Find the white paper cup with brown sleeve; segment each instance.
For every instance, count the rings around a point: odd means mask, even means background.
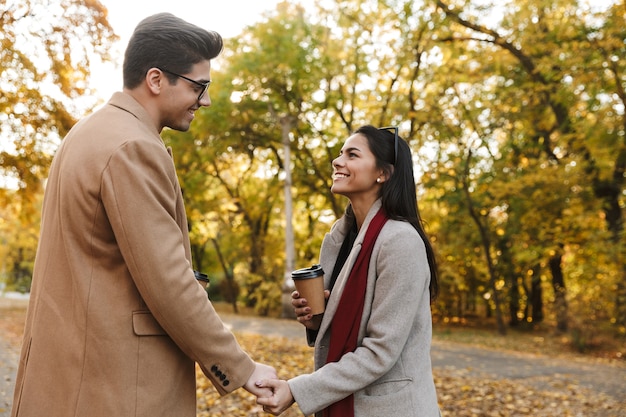
[[[320,264],[316,264],[308,268],[299,269],[292,272],[292,277],[295,286],[301,297],[306,299],[313,315],[322,314],[325,310],[324,283],[324,272]]]

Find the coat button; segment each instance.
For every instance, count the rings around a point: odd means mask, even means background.
[[[230,381],[226,379],[226,380],[223,381],[223,386],[225,387],[229,385],[230,383]]]

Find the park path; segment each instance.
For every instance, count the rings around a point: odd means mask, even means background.
[[[462,370],[471,375],[495,379],[524,380],[524,382],[542,388],[548,388],[556,386],[577,385],[597,392],[606,394],[621,402],[626,402],[626,364],[611,364],[585,359],[563,359],[533,354],[498,350],[472,346],[465,344],[435,340],[432,345],[431,357],[435,374],[437,369]],[[294,320],[263,318],[253,318],[228,314],[220,314],[223,320],[231,330],[235,331],[293,338],[300,338],[305,343],[304,328]]]
[[[605,394],[622,403],[626,403],[626,364],[609,364],[590,360],[562,359],[532,354],[495,350],[448,342],[434,340],[431,353],[434,373],[439,369],[448,371],[463,372],[469,376],[497,379],[519,380],[534,387],[549,389],[560,386],[577,385],[593,392]],[[241,316],[221,313],[222,320],[233,331],[299,339],[305,342],[303,327],[293,320]],[[0,335],[0,417],[9,417],[19,351]],[[0,295],[0,315],[4,305],[25,305],[25,300],[8,300]]]
[[[15,376],[17,369],[17,365],[19,358],[17,350],[9,345],[7,341],[0,336],[0,417],[10,417],[10,407],[12,403],[12,398],[15,381]]]
[[[9,417],[12,400],[16,374],[19,357],[19,351],[14,345],[10,344],[4,334],[0,333],[0,417]],[[8,308],[26,306],[28,300],[26,297],[14,296],[6,296],[0,292],[0,319],[4,313],[3,309]]]

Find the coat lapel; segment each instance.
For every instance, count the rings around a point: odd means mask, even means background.
[[[317,339],[321,341],[329,329],[335,315],[341,295],[351,271],[361,250],[366,231],[372,219],[378,211],[382,204],[378,199],[371,207],[361,228],[356,238],[352,249],[344,266],[338,276],[334,287],[329,299],[325,313],[321,323]],[[336,261],[338,249],[334,255],[335,262]],[[339,247],[342,245],[340,241]]]

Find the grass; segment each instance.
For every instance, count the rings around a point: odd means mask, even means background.
[[[539,354],[548,356],[571,357],[576,357],[613,362],[626,363],[626,339],[615,335],[609,330],[600,330],[596,329],[586,337],[583,344],[580,339],[580,332],[576,330],[567,333],[559,332],[549,323],[545,323],[531,327],[527,326],[521,326],[517,328],[508,328],[505,336],[499,335],[496,330],[496,325],[488,322],[474,323],[467,323],[461,324],[435,324],[433,330],[433,338],[436,340],[480,346],[494,349]]]
[[[516,328],[508,328],[505,336],[497,334],[495,321],[491,319],[483,319],[476,318],[459,320],[437,320],[433,326],[433,339],[448,342],[459,343],[496,349],[555,356],[577,357],[626,363],[626,338],[615,336],[611,329],[585,328],[584,332],[577,328],[567,333],[556,332],[556,324],[547,321],[538,325],[520,325]],[[213,302],[217,313],[232,314],[233,310],[232,306],[224,302]],[[238,305],[240,315],[255,316],[253,309]]]

